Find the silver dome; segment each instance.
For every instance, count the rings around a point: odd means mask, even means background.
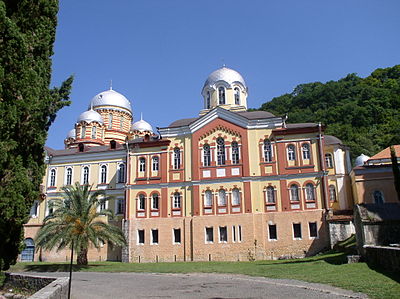
[[[97,112],[93,110],[89,110],[84,112],[79,116],[77,121],[78,123],[83,121],[87,123],[96,122],[103,124],[104,123],[103,120],[102,116]]]
[[[355,160],[355,164],[356,168],[358,166],[363,166],[365,163],[370,157],[367,156],[363,154],[362,154],[356,158]]]
[[[73,129],[69,131],[67,135],[67,139],[71,139],[69,138],[75,139],[76,137],[76,131],[77,130]]]
[[[203,88],[207,86],[212,86],[219,81],[224,81],[231,85],[234,83],[239,83],[245,88],[247,88],[244,80],[240,73],[232,69],[231,69],[224,66],[220,68],[211,73],[208,77],[205,83]]]
[[[132,131],[136,131],[143,132],[147,131],[149,132],[153,132],[152,126],[147,122],[141,119],[141,120],[138,121],[132,124]]]
[[[104,106],[111,106],[109,107],[110,109],[121,110],[127,112],[132,115],[132,110],[130,102],[125,96],[111,89],[102,92],[93,97],[90,103],[89,108],[93,107],[94,108]],[[119,108],[124,108],[122,109],[117,109]]]

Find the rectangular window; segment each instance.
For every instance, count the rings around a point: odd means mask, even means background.
[[[269,236],[269,240],[277,240],[277,228],[275,224],[274,225],[270,224],[271,225],[268,225]]]
[[[293,235],[294,239],[301,239],[302,237],[301,228],[301,224],[299,223],[293,223]]]
[[[309,222],[309,230],[310,238],[317,238],[318,236],[317,223],[315,222]]]
[[[223,227],[219,227],[219,240],[220,244],[221,242],[226,243],[227,241],[227,227],[225,226]]]
[[[174,244],[180,244],[181,242],[181,229],[173,229]]]
[[[205,231],[206,235],[205,238],[206,236],[206,243],[213,243],[214,240],[213,235],[213,227],[206,227]]]
[[[242,228],[240,224],[238,227],[238,242],[241,242],[242,240]]]
[[[235,242],[236,242],[236,226],[232,226],[232,241]]]
[[[158,244],[158,229],[153,229],[151,230],[152,244]]]
[[[145,231],[143,230],[139,230],[137,231],[138,233],[138,244],[144,244],[145,242]]]
[[[124,212],[124,206],[123,199],[117,199],[116,204],[116,214],[123,214]]]
[[[32,206],[30,211],[30,215],[32,218],[36,218],[38,216],[38,212],[39,202],[36,200],[35,200]]]

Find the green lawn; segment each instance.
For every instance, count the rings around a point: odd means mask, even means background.
[[[365,263],[346,264],[346,255],[343,253],[330,253],[322,255],[309,258],[293,260],[267,261],[243,262],[186,262],[164,263],[140,263],[100,262],[93,262],[89,266],[83,267],[74,266],[74,271],[111,272],[144,272],[177,273],[201,272],[206,273],[230,273],[275,278],[295,279],[310,282],[328,284],[338,287],[368,294],[372,298],[400,298],[400,273],[392,273],[373,270]],[[11,271],[38,271],[42,272],[51,271],[68,271],[68,264],[64,263],[19,263],[11,268]]]

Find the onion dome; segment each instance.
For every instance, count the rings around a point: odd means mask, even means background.
[[[97,122],[101,124],[104,124],[102,116],[97,112],[93,110],[89,110],[84,112],[78,117],[77,123],[78,122],[87,122],[85,123]]]
[[[365,163],[370,157],[367,156],[363,154],[362,154],[356,158],[355,160],[355,164],[356,168],[358,166],[363,166]]]
[[[247,87],[245,82],[241,74],[234,70],[223,66],[223,67],[216,70],[210,74],[205,82],[203,89],[208,86],[214,86],[217,82],[221,81],[225,82],[231,86],[235,83],[239,83],[246,89]]]
[[[91,107],[95,108],[99,108],[103,107],[109,109],[123,111],[128,113],[132,116],[132,110],[130,102],[125,96],[111,89],[102,92],[93,97],[90,103],[89,108]]]
[[[67,139],[71,139],[69,138],[75,139],[76,137],[76,131],[77,130],[73,129],[69,131],[67,135]]]
[[[149,132],[153,133],[153,130],[151,125],[147,122],[142,119],[132,124],[132,131],[147,132]]]

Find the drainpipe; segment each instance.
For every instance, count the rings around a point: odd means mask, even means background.
[[[321,185],[322,187],[322,194],[325,211],[329,211],[329,204],[327,200],[327,195],[326,190],[327,192],[326,184],[327,180],[326,171],[324,160],[323,146],[322,137],[322,129],[321,122],[318,123],[319,133],[319,138],[318,136],[319,144],[320,164],[320,168],[322,171]]]

